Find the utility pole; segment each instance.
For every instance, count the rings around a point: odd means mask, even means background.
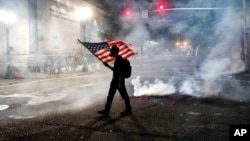
[[[246,27],[247,25],[246,24],[247,20],[246,22],[246,1],[244,0],[242,2],[243,10],[242,8],[243,18],[243,45],[244,53],[243,51],[244,55],[244,58],[246,70],[249,70],[250,69],[249,64],[249,59],[248,55],[249,57],[248,52],[247,39],[246,34],[247,36]]]

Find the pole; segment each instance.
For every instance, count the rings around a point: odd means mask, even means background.
[[[141,54],[141,58],[143,58],[143,46],[141,42],[140,50]]]
[[[185,10],[185,11],[190,10],[194,11],[192,10],[199,10],[197,11],[204,10],[225,10],[229,8],[220,7],[222,8],[212,8],[214,7],[206,8],[196,8],[192,7],[194,8],[170,8],[162,9],[161,11],[164,11],[162,12],[167,11],[181,11]],[[156,12],[160,11],[161,10],[152,10],[152,12]],[[232,8],[235,9],[242,9],[240,8]]]
[[[86,24],[84,24],[83,27],[83,41],[86,42]],[[86,51],[84,47],[84,51],[83,49],[84,53],[84,55],[86,55]]]
[[[84,23],[83,28],[83,41],[86,42],[86,25]]]
[[[7,56],[7,60],[9,63],[10,59],[10,55],[9,57],[10,53],[9,40],[9,29],[10,28],[6,27],[6,42]]]
[[[244,42],[243,40],[244,55],[246,70],[250,69],[249,68],[248,51],[246,34],[247,34],[246,31],[246,1],[244,0],[242,1],[243,7],[243,38]]]
[[[82,72],[88,72],[88,60],[86,55],[86,51],[84,47],[83,49],[83,44],[81,47],[81,51],[83,58],[83,65]],[[81,40],[86,41],[86,34],[85,30],[86,26],[81,20],[80,24],[81,30]],[[79,40],[79,39],[77,40],[81,43]]]

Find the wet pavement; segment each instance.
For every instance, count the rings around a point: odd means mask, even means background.
[[[123,102],[118,97],[114,101],[112,110],[109,116],[100,116],[95,112],[102,109],[104,102],[97,105],[90,106],[89,108],[76,111],[61,113],[55,113],[48,116],[32,118],[30,119],[17,119],[13,121],[1,121],[0,133],[0,140],[14,140],[25,141],[30,140],[39,141],[48,140],[59,141],[64,141],[88,140],[92,141],[101,140],[121,141],[130,140],[158,140],[175,140],[198,141],[202,140],[207,141],[225,141],[229,140],[229,127],[233,124],[250,124],[250,103],[243,103],[217,98],[209,98],[201,99],[187,96],[175,95],[159,97],[131,97],[131,103],[133,107],[133,114],[129,116],[122,116],[118,113],[123,110]]]

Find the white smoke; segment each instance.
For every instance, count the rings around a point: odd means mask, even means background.
[[[134,87],[134,96],[148,95],[148,96],[152,95],[156,95],[160,96],[161,95],[165,95],[172,94],[176,92],[176,88],[172,85],[167,83],[165,83],[161,80],[157,79],[155,79],[153,83],[151,83],[148,81],[143,82],[143,85],[140,81],[140,77],[138,75],[134,80],[133,78],[131,82]]]
[[[135,77],[137,78],[131,80],[131,83],[134,87],[134,96],[160,96],[174,94],[177,92],[179,92],[182,94],[190,95],[200,97],[201,87],[201,83],[198,81],[192,78],[187,79],[182,82],[181,83],[180,87],[178,87],[176,86],[174,81],[170,78],[167,83],[159,79],[155,79],[154,82],[150,83],[149,81],[144,81],[143,84],[140,80],[140,76]]]
[[[192,78],[191,78],[189,79],[188,79],[182,82],[179,92],[184,94],[196,96],[200,96],[198,92],[202,91],[201,90],[200,84],[201,85],[199,82]]]
[[[213,48],[212,46],[210,52],[201,65],[200,71],[196,72],[199,77],[200,81],[195,80],[190,78],[182,80],[179,87],[175,86],[175,84],[161,81],[162,80],[156,79],[152,84],[148,81],[140,83],[140,77],[135,78],[131,82],[134,87],[134,96],[151,95],[163,95],[172,94],[178,91],[182,94],[184,94],[201,97],[202,96],[216,96],[224,90],[222,88],[224,84],[219,80],[225,75],[228,74],[236,73],[244,71],[245,67],[244,63],[241,59],[241,41],[242,29],[241,11],[236,11],[233,9],[228,8],[226,12],[225,10],[224,16],[217,24],[215,34],[219,41]]]
[[[220,59],[225,60],[223,59],[228,59],[229,62],[223,65],[230,73],[240,72],[244,70],[245,69],[244,62],[241,61],[241,53],[242,23],[241,13],[240,11],[236,11],[232,9],[228,9],[225,13],[223,19],[217,25],[216,32],[215,36],[219,38],[220,42],[214,47],[213,48],[207,58],[207,61],[214,62],[218,62]],[[218,66],[214,67],[215,68],[219,66],[215,63],[213,64]],[[203,65],[204,69],[207,66]],[[212,60],[211,59],[217,59],[215,60],[210,61]],[[222,64],[226,62],[222,61]]]
[[[216,35],[221,41],[214,47],[213,48],[208,56],[202,65],[201,69],[203,73],[201,75],[202,79],[204,80],[203,91],[206,95],[217,95],[220,91],[221,93],[221,89],[220,85],[216,81],[216,79],[219,79],[222,75],[227,74],[239,72],[243,71],[245,68],[244,63],[241,59],[240,57],[241,53],[240,41],[241,33],[241,13],[233,10],[232,9],[228,9],[223,19],[219,22],[217,26]],[[233,21],[235,22],[230,22]]]

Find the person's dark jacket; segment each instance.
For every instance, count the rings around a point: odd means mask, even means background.
[[[121,76],[123,66],[124,60],[119,54],[116,58],[115,63],[114,61],[113,74],[113,79],[115,79],[115,80],[119,78],[120,77],[122,77],[122,74]]]

